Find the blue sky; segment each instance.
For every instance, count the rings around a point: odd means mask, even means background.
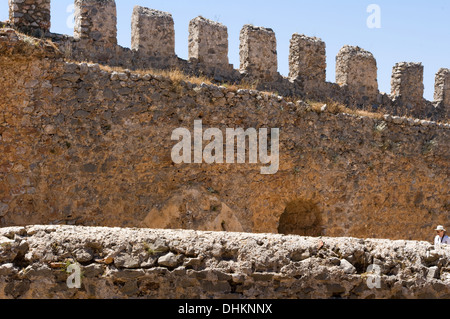
[[[376,0],[367,1],[361,0],[318,0],[314,1],[300,0],[257,1],[229,0],[220,2],[201,0],[116,0],[118,11],[118,42],[123,46],[130,47],[131,31],[130,21],[133,5],[139,5],[172,13],[175,22],[176,38],[176,52],[179,57],[186,59],[188,43],[188,24],[191,19],[201,15],[207,18],[221,22],[228,27],[229,39],[229,59],[235,68],[239,68],[239,32],[244,23],[273,28],[277,36],[279,72],[284,75],[288,74],[289,41],[293,33],[301,33],[322,38],[327,44],[327,80],[334,82],[335,57],[341,47],[346,44],[359,46],[373,53],[378,63],[378,78],[380,91],[389,93],[392,68],[396,62],[422,62],[424,66],[425,98],[433,99],[435,73],[442,67],[450,68],[450,2],[446,0],[419,1],[415,0],[398,0],[394,1]],[[52,32],[72,34],[74,29],[69,28],[67,22],[70,18],[73,0],[52,0]],[[381,28],[368,28],[366,21],[371,14],[366,11],[369,4],[377,4],[381,10]],[[8,0],[0,0],[0,20],[6,20],[8,16]]]

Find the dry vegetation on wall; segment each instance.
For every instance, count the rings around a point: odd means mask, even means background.
[[[103,65],[99,65],[101,69],[110,72],[130,73],[138,74],[142,76],[149,74],[153,76],[161,76],[165,78],[170,79],[175,87],[182,83],[188,82],[197,85],[207,84],[208,85],[215,85],[226,88],[232,92],[236,92],[239,90],[257,90],[258,84],[258,80],[250,81],[243,81],[238,84],[218,83],[213,78],[206,76],[189,75],[179,69],[159,70],[161,69],[143,69],[131,71],[122,67]],[[369,117],[375,119],[382,119],[385,113],[377,112],[371,112],[363,110],[353,109],[329,98],[325,98],[324,101],[307,100],[303,101],[301,96],[284,96],[283,99],[287,102],[296,103],[300,101],[305,104],[313,111],[319,113],[324,111],[334,114],[344,113],[356,116],[360,116]],[[279,92],[275,91],[258,91],[262,94],[279,97]],[[70,63],[86,63],[93,64],[93,62],[85,61],[81,62],[70,60],[66,61]]]

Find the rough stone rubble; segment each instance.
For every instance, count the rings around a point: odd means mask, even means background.
[[[145,229],[94,228],[70,226],[30,226],[4,228],[0,229],[0,298],[257,298],[450,298],[450,280],[449,249],[437,248],[425,242],[345,238],[321,238],[259,234]],[[69,289],[67,285],[67,267],[75,263],[81,267],[81,287]],[[375,272],[370,272],[369,265],[374,265]]]

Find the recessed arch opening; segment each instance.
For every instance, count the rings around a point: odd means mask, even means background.
[[[286,235],[295,235],[317,237],[322,236],[322,213],[316,203],[310,200],[298,199],[287,203],[286,207],[279,220],[278,233]]]

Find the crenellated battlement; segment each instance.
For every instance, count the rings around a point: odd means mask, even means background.
[[[292,80],[298,80],[306,82],[312,82],[313,85],[318,86],[326,82],[326,45],[321,39],[295,33],[290,41],[289,66],[289,78]]]
[[[175,38],[174,21],[171,14],[139,6],[135,6],[133,11],[131,24],[132,28],[131,49],[136,52],[139,57],[143,59],[153,59],[158,60],[160,64],[165,66],[173,64],[176,58],[175,51]]]
[[[434,98],[437,102],[447,106],[450,105],[450,69],[441,68],[436,75],[435,88],[435,93]]]
[[[228,56],[228,32],[227,27],[222,24],[205,18],[200,16],[191,20],[189,24],[189,61],[196,61],[212,67],[216,67],[225,69],[230,68]]]
[[[361,48],[345,45],[339,52],[336,58],[336,82],[341,86],[346,86],[353,98],[361,103],[372,102],[376,100],[379,93],[378,89],[377,74],[377,64],[375,59],[371,53]]]
[[[117,45],[117,14],[115,0],[75,0],[75,16],[74,39],[90,41],[98,45]]]
[[[202,17],[193,18],[189,24],[189,57],[186,61],[175,55],[175,33],[173,16],[169,13],[139,6],[135,7],[131,18],[132,34],[130,49],[117,45],[117,12],[114,0],[75,0],[75,25],[73,37],[50,33],[50,0],[9,0],[11,25],[18,30],[35,35],[44,35],[54,41],[69,59],[123,67],[131,70],[151,68],[166,69],[177,68],[189,74],[200,74],[209,76],[219,83],[238,83],[245,81],[257,84],[257,89],[264,90],[270,89],[286,96],[299,96],[303,98],[330,99],[343,103],[350,107],[372,111],[379,111],[397,116],[407,116],[435,120],[448,120],[450,105],[450,77],[448,69],[441,69],[436,75],[436,80],[434,101],[426,101],[423,96],[423,64],[402,62],[393,67],[390,94],[379,92],[376,59],[370,52],[356,46],[344,46],[336,56],[336,83],[326,82],[326,45],[321,39],[295,33],[291,38],[289,58],[289,74],[286,78],[278,73],[277,40],[273,29],[245,24],[240,33],[240,66],[235,69],[228,62],[228,32],[226,26]]]
[[[12,26],[23,32],[35,35],[35,36],[39,37],[50,30],[50,0],[9,0],[9,20]]]
[[[391,84],[391,96],[395,99],[400,99],[412,107],[415,105],[421,104],[423,97],[424,89],[423,80],[424,66],[420,63],[409,63],[404,62],[400,63],[397,63],[393,68]]]

